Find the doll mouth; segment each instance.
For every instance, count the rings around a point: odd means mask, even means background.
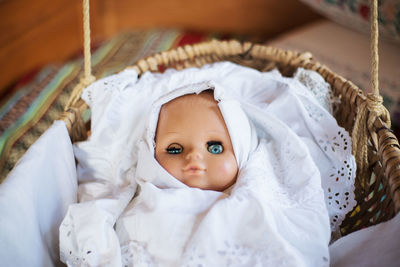
[[[194,165],[190,165],[186,167],[183,169],[183,173],[184,172],[188,174],[201,174],[205,172],[205,168],[199,167],[201,166]]]

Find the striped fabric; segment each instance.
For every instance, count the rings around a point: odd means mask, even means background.
[[[62,112],[72,90],[79,81],[83,69],[81,57],[61,65],[49,65],[40,70],[29,83],[16,90],[0,107],[0,184],[10,171],[25,152],[52,123]],[[119,35],[99,46],[92,56],[93,75],[98,79],[123,70],[126,66],[133,65],[136,61],[153,53],[169,49],[180,45],[193,43],[219,37],[218,35],[208,34],[197,34],[187,33],[177,30],[164,30],[157,29],[153,30],[128,32]]]

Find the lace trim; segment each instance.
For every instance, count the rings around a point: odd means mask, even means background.
[[[336,132],[326,130],[331,133],[319,137],[316,141],[319,146],[329,157],[343,159],[337,166],[332,166],[328,176],[323,183],[326,205],[327,203],[331,223],[332,239],[334,240],[340,237],[340,226],[347,213],[351,211],[356,204],[354,192],[354,184],[356,172],[356,166],[354,158],[351,153],[351,139],[349,135],[345,130],[338,126]],[[339,100],[333,96],[330,85],[316,72],[299,68],[294,77],[308,88],[312,93],[317,101],[328,111],[332,114],[332,108]],[[323,111],[314,105],[305,104],[305,108],[310,118],[319,123],[326,119]]]

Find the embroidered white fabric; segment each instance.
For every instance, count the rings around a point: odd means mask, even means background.
[[[332,242],[341,236],[340,231],[340,226],[347,213],[353,209],[356,204],[354,197],[354,181],[356,173],[356,164],[351,154],[351,140],[349,134],[342,128],[337,128],[332,121],[332,105],[338,101],[333,95],[329,84],[316,72],[299,68],[294,76],[293,82],[299,81],[310,90],[299,90],[295,93],[300,97],[306,113],[316,124],[307,124],[314,135],[313,144],[309,144],[309,148],[320,170],[322,177],[322,186],[325,192],[325,198],[329,213],[331,222],[332,234]],[[343,159],[340,162],[333,164],[327,168],[321,165],[318,159],[321,155],[321,151],[330,157]],[[321,126],[325,128],[325,132],[321,133],[317,128]],[[314,105],[313,100],[317,100],[320,105]],[[310,97],[310,91],[315,98]],[[313,146],[317,143],[319,148]],[[296,89],[302,88],[297,86]]]
[[[332,104],[334,101],[334,97],[329,84],[323,78],[323,77],[316,72],[311,70],[307,70],[302,68],[298,68],[294,75],[294,79],[296,79],[309,89],[319,103],[321,105],[328,111],[332,114]],[[322,115],[318,113],[316,109],[315,109],[310,112],[312,117],[316,119],[320,119]]]
[[[300,69],[294,78],[282,77],[278,71],[263,73],[230,63],[225,62],[180,71],[168,70],[163,74],[144,73],[139,80],[132,69],[96,82],[84,91],[83,96],[92,109],[92,134],[89,140],[75,145],[75,155],[78,160],[79,192],[79,203],[71,206],[60,228],[60,251],[62,261],[70,265],[150,266],[159,264],[168,265],[208,266],[218,261],[218,266],[261,266],[285,262],[289,266],[329,266],[328,245],[331,231],[336,234],[345,214],[355,206],[354,193],[355,162],[351,154],[351,141],[346,131],[339,126],[329,112],[329,87],[318,74]],[[198,93],[212,87],[231,136],[230,123],[226,115],[231,112],[221,103],[236,101],[246,114],[255,130],[258,145],[256,150],[249,151],[249,159],[245,161],[232,192],[217,192],[189,188],[168,174],[155,160],[152,152],[154,129],[161,103],[156,100],[167,94],[173,98],[186,93]],[[233,147],[246,147],[235,144],[240,138],[232,139]],[[328,214],[331,224],[329,231]],[[305,86],[312,86],[312,91]]]

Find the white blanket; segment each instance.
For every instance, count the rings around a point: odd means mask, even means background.
[[[5,180],[0,186],[0,265],[17,267],[28,266],[63,266],[58,257],[59,251],[58,242],[59,244],[58,228],[64,217],[70,204],[76,203],[77,187],[76,167],[70,138],[64,121],[55,121],[51,127],[30,147]]]
[[[78,144],[75,153],[78,160],[79,192],[79,204],[72,205],[60,228],[61,259],[69,265],[94,265],[175,266],[179,265],[198,266],[266,266],[329,266],[328,246],[331,230],[336,231],[345,215],[354,205],[353,185],[355,173],[354,160],[350,153],[351,143],[347,133],[337,125],[334,119],[303,84],[310,79],[319,85],[312,88],[324,87],[324,82],[307,71],[301,69],[294,79],[282,77],[277,71],[266,73],[228,63],[217,63],[198,69],[193,68],[180,71],[169,70],[164,74],[145,73],[138,81],[135,71],[129,70],[97,82],[85,90],[83,97],[92,108],[92,135],[88,141]],[[214,94],[226,122],[240,170],[236,184],[226,193],[190,188],[169,175],[154,159],[154,133],[160,106],[169,99],[188,93],[198,93],[208,88],[214,88]],[[236,136],[240,125],[232,114],[236,111],[248,117],[255,133],[250,145],[243,145],[244,139]]]

